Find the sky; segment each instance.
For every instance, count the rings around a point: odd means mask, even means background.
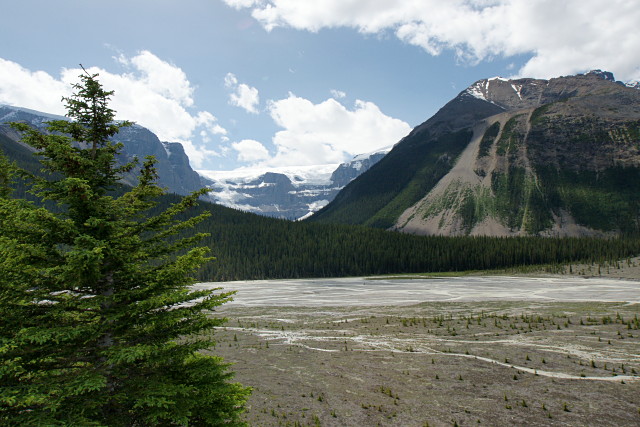
[[[156,133],[162,141],[183,143],[193,168],[201,170],[232,170],[237,168],[306,166],[336,163],[394,144],[476,80],[495,76],[549,78],[601,69],[613,72],[619,81],[640,80],[640,8],[635,0],[142,0],[3,0],[0,36],[0,103],[62,115],[66,112],[60,97],[69,95],[81,72],[80,63],[97,77],[106,89],[115,91],[111,104],[120,119],[132,120]]]

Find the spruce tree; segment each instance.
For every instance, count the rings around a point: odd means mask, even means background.
[[[114,122],[115,112],[107,106],[113,92],[105,91],[94,74],[84,73],[72,96],[64,99],[70,120],[55,120],[48,123],[48,132],[42,133],[24,124],[13,124],[23,135],[23,141],[38,150],[43,173],[29,176],[4,160],[0,161],[0,291],[0,425],[210,425],[237,424],[250,390],[230,381],[232,374],[222,360],[205,352],[214,345],[211,332],[225,320],[212,315],[215,308],[230,299],[231,293],[190,290],[195,271],[210,259],[205,248],[193,247],[203,235],[187,235],[188,230],[206,217],[206,213],[179,222],[176,216],[196,205],[201,192],[193,193],[160,213],[148,214],[164,191],[157,186],[153,157],[144,159],[136,186],[126,191],[118,181],[136,167],[137,160],[120,167],[115,160],[123,146],[110,140],[125,123]],[[31,190],[43,203],[36,204],[10,197],[11,179],[16,173],[31,183]]]

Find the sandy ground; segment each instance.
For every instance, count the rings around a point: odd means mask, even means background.
[[[343,306],[412,304],[430,301],[516,301],[520,300],[541,301],[563,301],[640,302],[640,260],[636,259],[612,265],[574,265],[563,267],[568,274],[550,274],[543,271],[530,273],[526,275],[495,275],[494,271],[486,275],[462,275],[457,277],[412,275],[389,277],[358,277],[348,278],[246,281],[197,284],[198,288],[222,287],[227,291],[237,291],[234,301],[227,305],[256,306]]]
[[[569,266],[565,266],[562,276],[575,275],[582,277],[602,277],[615,279],[640,280],[640,257],[634,257],[626,260],[622,260],[614,264],[607,264],[603,265],[593,264],[573,264]]]
[[[218,345],[214,352],[232,363],[238,382],[254,387],[245,418],[250,424],[259,426],[280,425],[374,426],[379,425],[422,426],[480,425],[501,426],[521,425],[630,426],[640,424],[640,331],[636,320],[640,315],[640,305],[627,303],[488,301],[484,302],[430,302],[408,306],[290,307],[229,306],[223,313],[231,318],[226,328],[217,331]]]
[[[239,290],[235,302],[222,307],[218,315],[225,315],[230,321],[216,332],[218,344],[214,352],[232,363],[238,381],[254,388],[244,419],[255,426],[370,426],[383,425],[416,426],[489,425],[640,426],[640,265],[637,258],[623,265],[607,266],[574,265],[565,269],[572,275],[502,276],[475,276],[422,280],[412,278],[367,280],[360,278],[312,281],[235,282],[228,284]]]

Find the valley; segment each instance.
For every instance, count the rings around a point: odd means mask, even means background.
[[[24,0],[4,3],[0,62],[0,426],[467,427],[640,427],[640,6],[640,1],[372,1],[200,0],[185,2],[55,2]]]
[[[401,425],[405,426],[498,425],[635,425],[640,419],[640,282],[613,280],[604,278],[472,276],[434,279],[339,279],[326,281],[326,293],[317,292],[322,281],[296,283],[299,297],[292,302],[285,296],[296,288],[294,281],[227,283],[224,287],[240,289],[235,302],[226,304],[219,312],[231,320],[217,331],[216,353],[232,363],[238,381],[254,387],[245,418],[251,425]],[[358,285],[367,287],[368,292],[358,292]],[[272,299],[265,298],[270,287]],[[503,297],[511,289],[512,298]]]
[[[192,169],[181,144],[162,141],[140,125],[125,129],[119,136],[125,144],[119,163],[151,153],[157,157],[161,184],[171,193],[184,194],[208,184],[214,191],[210,199],[228,207],[202,202],[195,212],[213,217],[193,226],[217,260],[199,269],[200,289],[220,288],[237,292],[234,300],[215,311],[231,320],[216,330],[217,346],[209,351],[231,363],[238,382],[253,387],[244,418],[249,424],[269,426],[366,425],[441,426],[450,425],[632,425],[640,423],[640,261],[638,255],[638,91],[619,84],[608,75],[593,73],[549,80],[484,79],[475,83],[389,150],[357,156],[345,164],[299,168],[198,173]],[[31,151],[19,143],[9,127],[0,126],[2,149],[29,171],[39,170]],[[20,120],[42,129],[47,117],[30,110],[2,107],[0,121]],[[167,208],[178,199],[172,194],[161,196],[157,208]],[[120,185],[134,183],[133,175],[123,175]],[[624,110],[616,109],[620,96],[628,103]],[[18,181],[17,195],[25,192]]]

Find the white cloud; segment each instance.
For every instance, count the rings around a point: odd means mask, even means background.
[[[42,71],[31,71],[14,62],[0,58],[0,103],[23,107],[55,114],[64,115],[66,110],[60,100],[62,96],[69,96],[71,92],[71,81],[59,80]]]
[[[257,141],[249,139],[247,139],[237,142],[231,144],[232,148],[238,152],[238,161],[255,162],[265,160],[269,158],[269,153],[267,149],[264,145]]]
[[[330,92],[333,98],[337,99],[341,99],[346,97],[346,93],[343,91],[332,89]]]
[[[127,72],[118,75],[93,66],[87,70],[91,73],[99,73],[98,79],[107,90],[115,90],[111,106],[117,113],[117,118],[132,120],[156,133],[161,140],[182,143],[192,163],[197,167],[203,164],[207,158],[218,155],[215,151],[193,141],[194,135],[199,135],[203,141],[207,141],[210,135],[226,135],[226,130],[217,123],[217,119],[208,111],[194,111],[193,88],[186,75],[179,67],[164,61],[148,51],[143,51],[130,59],[122,55],[117,58],[118,62],[127,68]],[[11,61],[0,59],[0,102],[56,114],[64,114],[64,108],[60,100],[62,96],[68,96],[71,91],[71,84],[78,82],[82,69],[62,69],[59,79],[41,71],[32,72]]]
[[[238,81],[236,77],[233,73],[227,73],[224,80],[225,84],[225,87],[229,88],[233,88],[238,85]]]
[[[148,51],[143,51],[130,60],[140,74],[140,82],[153,91],[162,95],[167,98],[179,101],[181,105],[188,106],[193,106],[193,88],[187,78],[186,74],[178,67],[162,60]]]
[[[227,4],[238,9],[251,8],[252,16],[269,31],[277,27],[288,27],[316,32],[323,28],[352,27],[363,33],[393,32],[399,39],[422,48],[430,54],[437,55],[446,49],[454,50],[460,58],[471,63],[490,59],[497,56],[532,55],[531,59],[518,71],[518,75],[542,78],[576,73],[596,68],[612,71],[622,80],[640,79],[640,32],[636,29],[640,18],[640,9],[635,2],[627,0],[535,0],[400,0],[396,1],[364,0],[325,0],[321,2],[308,2],[296,0],[224,0]]]
[[[260,4],[263,1],[259,0],[225,0],[225,1],[228,5],[238,9],[245,7],[251,7],[251,6]]]
[[[337,163],[347,160],[354,155],[367,152],[396,143],[410,132],[411,128],[406,122],[387,116],[373,103],[357,100],[353,109],[348,109],[332,97],[318,104],[290,93],[287,98],[269,102],[269,112],[275,123],[284,129],[274,134],[273,141],[278,153],[264,163],[273,166],[307,165]]]
[[[228,131],[217,123],[217,118],[209,112],[205,111],[202,111],[197,114],[196,118],[196,122],[198,126],[204,126],[210,134],[222,135],[226,135]]]
[[[229,103],[235,106],[240,107],[251,113],[257,114],[258,112],[257,108],[259,104],[259,94],[258,89],[247,85],[243,83],[239,84],[235,75],[229,72],[225,77],[225,86],[235,92],[230,94]]]

